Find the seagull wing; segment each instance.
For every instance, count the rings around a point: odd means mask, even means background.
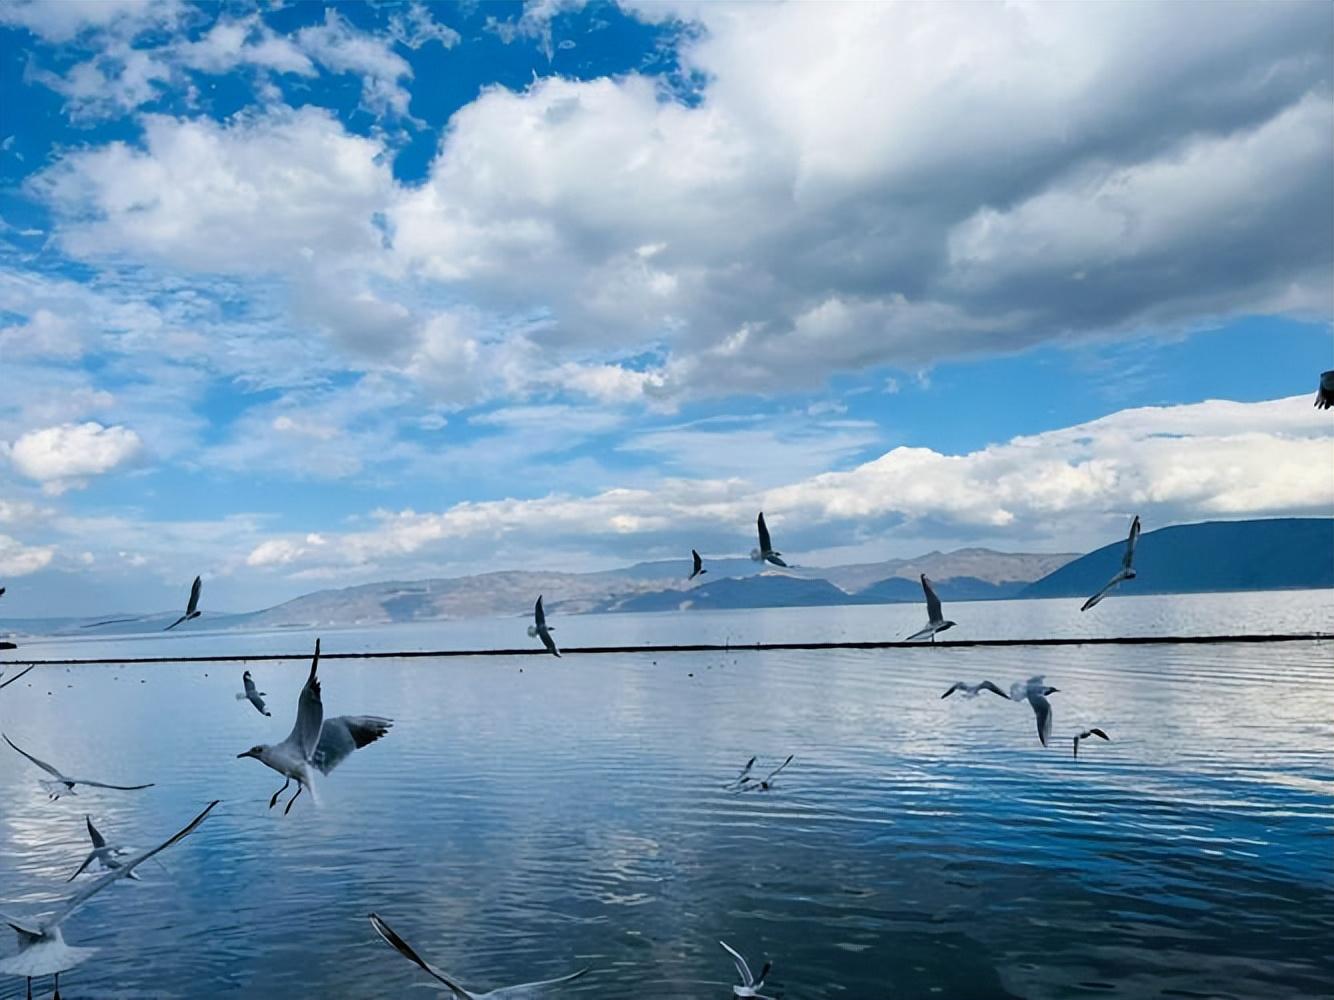
[[[66,881],[67,883],[72,881],[85,871],[92,862],[98,855],[99,851],[95,850],[89,853],[81,865]]]
[[[587,974],[591,970],[586,967],[571,974],[553,979],[522,984],[497,989],[481,995],[480,1000],[536,1000],[547,992],[547,988],[569,982]]]
[[[35,665],[30,665],[9,679],[0,684],[0,688],[8,686],[21,678],[35,667]]]
[[[317,674],[320,651],[320,641],[318,638],[308,678],[300,694],[296,720],[294,727],[285,742],[299,749],[305,760],[310,761],[318,746],[323,720],[323,709],[321,695],[321,686]]]
[[[546,621],[543,606],[543,600],[540,594],[534,606],[534,624],[540,631],[546,627]]]
[[[199,826],[220,801],[214,800],[186,826],[159,845],[136,855],[95,880],[66,900],[62,907],[45,922],[46,929],[57,927],[76,910],[97,893],[118,879],[129,877],[137,866],[187,836]]]
[[[98,849],[106,847],[106,843],[105,839],[95,827],[92,823],[90,816],[86,815],[85,817],[87,828],[93,847]]]
[[[754,986],[754,979],[750,969],[744,958],[724,941],[719,940],[719,944],[732,957],[742,981],[742,985],[749,987]]]
[[[114,790],[139,790],[154,787],[154,783],[141,784],[130,786],[123,786],[79,778],[70,778],[65,779],[76,784],[92,787],[102,788]]]
[[[387,734],[393,723],[388,719],[370,716],[343,716],[324,720],[317,745],[310,762],[326,776],[340,763],[355,750],[366,746]]]
[[[1320,386],[1317,393],[1314,405],[1318,408],[1327,409],[1334,407],[1334,370],[1323,372],[1320,379]]]
[[[1089,598],[1086,601],[1081,607],[1081,612],[1086,611],[1098,604],[1103,598],[1121,582],[1124,577],[1123,572],[1120,572],[1110,580],[1099,591]]]
[[[692,549],[693,570],[692,568],[691,578],[698,575],[702,572],[702,558],[696,550]]]
[[[969,686],[965,682],[957,681],[943,694],[941,695],[941,699],[947,698],[957,691],[962,690],[967,690]]]
[[[794,754],[789,754],[785,761],[767,775],[763,780],[763,782],[768,782],[773,779],[776,775],[788,766],[794,758]]]
[[[979,690],[988,690],[1004,698],[1009,698],[1009,695],[993,683],[989,681],[984,681],[979,684]]]
[[[944,621],[941,602],[928,579],[923,573],[920,578],[927,604],[929,623],[933,625]]]
[[[202,586],[202,580],[200,576],[196,576],[193,582],[189,599],[187,606],[187,615],[191,615],[195,614],[198,608]]]
[[[559,658],[561,655],[553,638],[547,628],[543,627],[539,629],[539,635],[546,649],[555,656]]]
[[[51,765],[35,757],[18,747],[4,734],[0,735],[9,746],[47,773],[62,781],[67,780],[64,775]]]
[[[1044,696],[1039,696],[1030,699],[1035,713],[1037,730],[1041,743],[1045,747],[1049,739],[1052,726],[1052,710],[1050,704]]]
[[[766,525],[763,513],[760,511],[757,521],[760,553],[766,554],[772,551],[772,544],[770,535]]]
[[[1126,549],[1124,553],[1122,562],[1123,570],[1127,571],[1131,570],[1135,551],[1141,528],[1140,519],[1137,514],[1132,522],[1127,541]]]
[[[168,631],[173,629],[183,622],[187,620],[188,615],[182,615],[173,623],[165,628],[164,631]]]
[[[929,625],[901,641],[911,642],[928,637],[933,634],[936,630],[933,625]]]
[[[428,963],[381,918],[376,913],[370,913],[369,918],[376,932],[393,948],[451,990],[458,1000],[477,1000],[477,997],[455,982],[445,973]]]
[[[253,702],[258,695],[257,688],[252,679],[248,671],[243,676],[243,683],[246,697]]]

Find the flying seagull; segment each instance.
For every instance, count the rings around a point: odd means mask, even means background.
[[[272,716],[266,708],[263,698],[267,693],[258,691],[248,670],[243,673],[244,691],[235,695],[237,700],[248,700],[264,716]]]
[[[1080,741],[1095,736],[1099,737],[1105,741],[1110,741],[1110,737],[1101,729],[1096,727],[1088,729],[1081,733],[1073,737],[1073,756],[1077,758],[1079,750]]]
[[[30,665],[9,679],[0,684],[0,688],[3,688],[15,682],[23,677],[35,667],[35,663],[34,665]],[[0,676],[4,676],[2,672],[0,672]]]
[[[201,614],[198,610],[202,581],[200,576],[196,576],[192,586],[190,596],[185,614],[179,618],[164,630],[172,630],[183,622],[197,617]]]
[[[0,916],[18,935],[18,951],[16,955],[0,961],[0,973],[24,977],[27,981],[29,1000],[32,996],[31,987],[34,976],[54,975],[54,1000],[59,1000],[58,975],[84,962],[98,949],[73,947],[65,943],[62,932],[62,923],[100,891],[121,878],[129,878],[140,864],[184,838],[199,826],[217,804],[215,799],[186,826],[157,847],[141,852],[83,887],[64,901],[53,915],[41,920],[21,919],[4,915]]]
[[[561,655],[553,638],[550,634],[555,626],[548,626],[543,608],[542,596],[539,595],[534,608],[534,623],[527,628],[528,637],[540,637],[543,644],[550,653],[559,658]]]
[[[719,944],[732,957],[742,984],[732,986],[733,998],[753,998],[753,1000],[768,1000],[757,991],[763,986],[765,980],[772,967],[772,962],[766,961],[757,980],[752,974],[748,965],[744,958],[724,941],[719,940]]]
[[[124,848],[117,846],[109,846],[106,840],[93,824],[90,816],[84,815],[92,846],[91,850],[81,865],[67,881],[72,881],[85,871],[95,860],[99,862],[102,871],[110,871],[122,867],[119,857],[127,852]],[[132,872],[126,875],[127,879],[138,880],[138,876]]]
[[[985,680],[976,684],[968,684],[962,681],[955,682],[945,693],[941,695],[941,699],[948,698],[957,691],[962,693],[964,697],[971,698],[975,697],[983,690],[990,691],[997,695],[1009,699],[1009,695],[992,682]]]
[[[928,612],[928,625],[904,640],[910,642],[925,638],[929,636],[934,643],[937,633],[954,627],[957,623],[943,619],[942,605],[929,580],[922,574],[920,578],[926,600]]]
[[[114,785],[82,778],[68,777],[51,765],[35,757],[18,747],[5,735],[0,733],[5,742],[18,753],[52,776],[54,780],[40,779],[39,783],[48,793],[50,799],[54,801],[66,794],[74,795],[76,785],[116,790],[139,790],[153,787],[153,783],[125,786]]]
[[[1100,602],[1110,591],[1118,586],[1122,581],[1136,578],[1136,573],[1132,565],[1135,549],[1140,532],[1140,520],[1137,514],[1132,522],[1127,540],[1126,548],[1122,560],[1122,569],[1100,590],[1086,601],[1081,608],[1081,612],[1086,611]]]
[[[789,754],[787,758],[777,767],[770,772],[762,779],[744,776],[738,780],[736,790],[741,791],[757,790],[764,791],[770,791],[774,784],[773,779],[793,761],[795,755]]]
[[[1320,385],[1316,395],[1315,406],[1322,409],[1328,409],[1334,406],[1334,370],[1322,372],[1320,379]],[[4,591],[0,589],[0,595]]]
[[[1058,692],[1057,688],[1045,685],[1043,675],[1037,675],[1024,682],[1018,682],[1011,686],[1010,699],[1017,701],[1027,700],[1034,710],[1038,735],[1041,743],[1045,747],[1050,736],[1052,724],[1052,710],[1046,696]]]
[[[447,988],[456,1000],[534,1000],[544,995],[548,989],[578,979],[590,970],[585,968],[560,978],[499,988],[485,993],[478,993],[467,990],[446,973],[428,963],[381,918],[376,913],[370,913],[369,918],[375,931],[393,948]]]
[[[783,561],[781,554],[773,549],[770,535],[765,522],[763,512],[760,512],[757,519],[759,548],[751,550],[750,557],[753,561],[762,562],[766,561],[774,565],[787,568],[788,564]]]
[[[327,775],[350,754],[384,736],[392,726],[392,720],[373,716],[343,716],[324,719],[321,695],[321,686],[317,674],[321,641],[317,639],[309,675],[299,697],[296,720],[292,731],[284,741],[275,745],[259,744],[238,755],[238,759],[252,757],[285,776],[285,783],[270,799],[269,808],[273,808],[279,797],[295,779],[299,788],[288,802],[284,811],[285,816],[304,789],[318,801],[313,782],[313,769]]]
[[[697,551],[692,548],[693,569],[687,580],[692,580],[696,577],[709,571],[703,568],[701,557]]]

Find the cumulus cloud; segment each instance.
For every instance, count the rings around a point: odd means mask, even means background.
[[[68,42],[85,32],[106,31],[131,36],[149,28],[167,26],[177,23],[185,13],[185,6],[177,0],[61,0],[52,3],[48,0],[8,0],[0,9],[0,24],[20,26],[49,42],[59,43]]]
[[[393,51],[391,38],[378,37],[358,30],[333,8],[328,7],[323,24],[299,29],[296,38],[297,45],[334,74],[350,73],[361,77],[364,105],[373,113],[391,113],[406,117],[411,96],[400,81],[411,78],[412,71],[407,61]]]
[[[129,463],[140,454],[142,446],[139,436],[131,429],[120,426],[105,427],[97,422],[90,421],[82,424],[65,424],[30,432],[21,436],[7,447],[8,458],[19,473],[42,484],[47,493],[57,494],[67,489],[81,487],[87,477],[103,474]]]
[[[49,565],[55,553],[54,547],[28,546],[7,535],[0,534],[0,576],[16,577],[34,573]]]

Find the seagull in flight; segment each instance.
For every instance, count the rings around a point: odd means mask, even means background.
[[[545,648],[553,655],[559,658],[561,655],[550,632],[555,628],[547,625],[541,595],[539,595],[534,608],[534,623],[527,628],[528,637],[540,637]]]
[[[770,772],[762,779],[744,776],[736,781],[736,790],[742,792],[751,790],[770,791],[774,785],[773,779],[793,761],[795,755],[789,754],[787,758],[777,767]]]
[[[781,559],[781,554],[773,549],[770,535],[765,522],[763,512],[759,512],[757,520],[759,547],[751,551],[750,557],[753,561],[770,563],[777,566],[787,568],[788,564]]]
[[[375,931],[393,948],[447,988],[456,1000],[536,1000],[546,994],[550,988],[578,979],[590,971],[587,967],[560,978],[505,987],[482,993],[471,992],[460,985],[449,975],[427,962],[382,919],[376,913],[370,913],[369,918]]]
[[[709,571],[703,568],[702,563],[702,559],[700,555],[696,550],[692,549],[693,568],[687,580],[692,580],[698,576],[706,573]]]
[[[1073,757],[1078,758],[1079,746],[1081,740],[1096,736],[1105,741],[1110,741],[1110,738],[1102,729],[1094,727],[1087,730],[1073,737]]]
[[[1081,607],[1081,612],[1088,610],[1100,602],[1110,591],[1118,586],[1122,581],[1136,578],[1136,573],[1132,565],[1135,549],[1140,532],[1140,519],[1137,514],[1132,522],[1122,560],[1122,569],[1105,584],[1102,589],[1088,599]]]
[[[190,595],[185,614],[179,618],[164,630],[165,631],[173,629],[183,622],[199,617],[198,607],[202,585],[201,576],[196,576],[192,586]]]
[[[299,698],[296,720],[292,731],[284,741],[275,745],[259,744],[240,754],[238,758],[255,758],[285,777],[285,784],[270,798],[269,809],[274,808],[279,797],[295,779],[299,788],[288,802],[284,811],[285,816],[303,790],[319,802],[314,787],[313,770],[327,775],[350,754],[384,736],[392,726],[392,720],[373,716],[342,716],[324,719],[320,682],[317,675],[321,644],[318,638],[309,674]]]
[[[947,698],[956,692],[961,692],[965,698],[974,698],[983,690],[989,691],[1004,698],[1010,699],[1010,695],[991,682],[985,680],[976,684],[968,684],[962,681],[955,682],[945,693],[940,696],[941,699]]]
[[[267,693],[258,691],[248,670],[243,673],[244,691],[235,695],[237,700],[248,700],[263,715],[267,717],[272,715],[266,708],[263,698]]]
[[[1315,406],[1322,409],[1329,409],[1334,406],[1334,370],[1323,372],[1320,377],[1320,384],[1316,395]],[[4,591],[0,589],[0,595]]]
[[[1041,743],[1045,747],[1050,737],[1052,722],[1052,710],[1046,696],[1058,692],[1057,688],[1045,685],[1043,675],[1037,675],[1024,682],[1018,682],[1011,686],[1010,698],[1015,701],[1027,700],[1034,711],[1038,735]]]
[[[743,983],[732,987],[734,998],[746,998],[750,1000],[769,1000],[757,991],[763,987],[764,982],[772,968],[772,961],[766,961],[757,980],[752,974],[750,969],[744,958],[724,941],[719,940],[719,944],[732,958]]]
[[[93,824],[90,817],[85,815],[87,828],[92,845],[92,849],[78,869],[66,881],[72,881],[84,872],[95,860],[99,862],[101,871],[110,871],[122,867],[119,857],[127,853],[126,849],[118,846],[109,846],[106,840]],[[138,876],[131,871],[124,877],[138,881]]]
[[[39,783],[47,792],[50,799],[54,801],[66,794],[75,795],[75,785],[91,787],[125,791],[140,790],[153,787],[153,783],[125,786],[104,783],[87,779],[70,777],[65,775],[53,766],[37,758],[16,746],[6,735],[0,733],[0,737],[14,750],[44,771],[51,775],[54,780],[40,779]]]
[[[139,865],[181,840],[195,830],[218,803],[215,799],[186,826],[158,846],[138,854],[87,884],[64,901],[54,913],[42,920],[24,919],[0,914],[0,921],[6,923],[16,932],[18,940],[18,954],[0,961],[0,973],[23,977],[27,980],[28,1000],[32,997],[32,979],[39,976],[54,975],[54,1000],[59,1000],[59,975],[83,962],[96,953],[97,949],[74,947],[65,944],[62,931],[63,922],[100,891],[122,878],[131,878]]]
[[[923,573],[920,577],[926,600],[928,612],[928,625],[904,640],[910,642],[929,637],[934,643],[936,634],[956,626],[955,622],[944,619],[940,600],[927,577]]]

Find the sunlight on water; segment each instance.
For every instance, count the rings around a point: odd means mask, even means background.
[[[68,922],[69,940],[103,950],[61,982],[64,996],[430,997],[426,978],[374,936],[365,914],[375,909],[434,963],[482,989],[594,967],[559,996],[726,999],[734,975],[717,938],[774,967],[766,992],[783,998],[1319,996],[1334,976],[1334,871],[1329,851],[1334,790],[1334,644],[1303,642],[1253,646],[1014,648],[497,658],[442,661],[327,661],[321,665],[327,714],[374,713],[395,718],[394,730],[324,780],[318,808],[302,799],[286,819],[266,804],[282,779],[237,752],[287,735],[306,662],[254,664],[273,719],[239,701],[241,664],[43,667],[0,693],[0,721],[17,744],[73,773],[158,786],[138,794],[89,790],[49,803],[30,764],[0,745],[0,904],[7,913],[39,913],[66,893],[65,880],[86,854],[83,812],[127,845],[150,846],[217,796],[216,814],[133,885],[115,886]],[[917,608],[564,618],[566,641],[799,638],[868,637],[916,622]],[[1106,602],[1127,631],[1327,628],[1328,593],[1145,599]],[[33,657],[309,649],[312,634],[31,643]],[[518,621],[323,633],[326,651],[526,640]],[[1058,634],[1068,601],[954,606],[968,634]],[[1052,747],[1039,746],[1030,707],[993,697],[939,699],[952,681],[991,678],[1003,687],[1034,673],[1056,686]],[[797,755],[770,793],[731,794],[722,787],[752,754],[773,765]],[[1071,757],[1069,736],[1091,724],[1111,734]],[[22,980],[3,980],[0,997],[22,996]]]

